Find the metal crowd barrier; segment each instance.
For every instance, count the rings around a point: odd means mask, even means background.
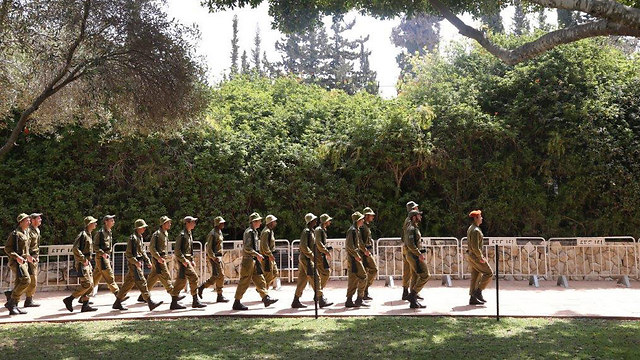
[[[243,246],[243,240],[223,240],[223,259],[226,279],[232,282],[236,282],[240,280],[240,270],[242,258]],[[283,239],[278,239],[275,241],[276,247],[274,254],[275,260],[279,270],[281,281],[292,282],[291,257],[291,248],[289,240]]]
[[[460,241],[454,237],[423,237],[421,241],[422,247],[427,250],[427,263],[432,276],[441,277],[447,275],[454,277],[459,277],[461,267],[459,253]],[[378,260],[379,276],[401,278],[403,274],[403,264],[402,243],[401,238],[381,238],[376,241],[378,252]]]
[[[614,237],[584,237],[562,238],[550,238],[548,248],[550,260],[550,275],[555,276],[568,276],[575,280],[582,278],[602,278],[627,275],[635,277],[639,276],[638,267],[638,248],[636,240],[629,236],[616,236]]]
[[[331,251],[331,259],[330,264],[331,272],[330,279],[337,280],[345,280],[348,276],[347,271],[348,267],[347,252],[345,246],[346,239],[342,238],[335,238],[333,239],[327,239],[326,246],[330,246],[334,248]],[[297,274],[299,258],[299,247],[300,239],[291,242],[291,271],[292,281],[297,278]],[[375,243],[374,244],[374,257],[377,257]]]
[[[498,247],[500,262],[500,275],[507,276],[512,276],[517,280],[523,280],[517,277],[528,277],[532,275],[543,276],[547,277],[547,242],[544,238],[538,237],[485,237],[482,248],[484,254],[491,262],[495,264],[495,247],[488,244],[491,239]],[[460,260],[462,264],[462,277],[470,276],[469,265],[465,258],[468,247],[468,242],[466,237],[461,239]]]

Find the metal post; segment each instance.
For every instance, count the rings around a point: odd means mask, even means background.
[[[498,246],[496,243],[495,247],[496,269],[496,320],[500,322],[499,305],[499,255]]]

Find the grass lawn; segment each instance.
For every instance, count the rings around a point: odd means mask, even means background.
[[[265,359],[341,359],[400,358],[415,359],[434,358],[479,359],[574,358],[595,359],[640,358],[640,321],[627,321],[572,319],[502,319],[499,324],[493,319],[422,317],[371,317],[367,318],[322,318],[318,320],[295,318],[231,318],[127,321],[104,321],[57,324],[51,323],[0,325],[0,359],[155,359],[242,358]]]

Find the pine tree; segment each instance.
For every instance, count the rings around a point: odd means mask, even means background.
[[[261,44],[260,29],[257,25],[254,40],[254,47],[251,52],[254,68],[255,73],[258,74],[262,74],[260,63],[261,48]]]
[[[250,71],[250,67],[246,50],[244,50],[242,55],[241,58],[241,73],[244,74],[248,74]]]
[[[565,28],[577,25],[577,22],[576,17],[572,11],[563,9],[557,9],[557,19],[559,28]]]
[[[502,17],[500,13],[500,9],[497,9],[495,12],[486,14],[481,16],[480,18],[483,24],[491,31],[495,33],[504,33],[505,31]]]
[[[547,21],[547,16],[545,10],[546,9],[542,9],[538,11],[538,26],[537,28],[545,31],[549,31],[550,30],[550,26]]]
[[[358,45],[357,41],[350,41],[345,36],[345,32],[352,29],[355,24],[355,19],[347,24],[340,16],[333,16],[331,28],[333,33],[329,40],[331,45],[328,47],[330,60],[327,70],[327,78],[321,82],[327,89],[341,89],[350,94],[354,94],[356,91],[353,80],[354,74],[353,65],[353,61],[359,58],[359,54],[357,50]]]
[[[514,0],[515,11],[514,13],[513,20],[514,34],[518,36],[529,33],[529,23],[524,12],[523,6],[521,0]]]
[[[363,89],[371,94],[378,94],[379,88],[379,84],[376,79],[377,73],[370,69],[369,58],[371,51],[365,49],[364,43],[369,40],[369,36],[366,37],[357,40],[360,46],[359,61],[360,69],[358,73],[357,80],[358,80],[355,85],[357,89]]]
[[[402,72],[410,71],[410,66],[407,58],[417,53],[423,55],[427,51],[431,52],[438,50],[440,39],[440,22],[442,18],[436,16],[425,14],[419,14],[411,18],[403,17],[400,24],[392,29],[391,39],[395,46],[403,48],[403,52],[397,55],[396,60]]]
[[[238,19],[237,15],[234,15],[232,25],[233,33],[231,43],[232,48],[231,53],[231,65],[230,72],[231,76],[237,74],[238,70],[238,54],[239,50],[238,41]]]

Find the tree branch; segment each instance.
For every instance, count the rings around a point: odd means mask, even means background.
[[[487,37],[485,33],[467,25],[458,17],[445,5],[438,0],[429,0],[430,4],[442,14],[451,24],[455,26],[462,35],[475,40],[490,53],[509,65],[514,65],[531,59],[559,45],[570,43],[579,40],[592,37],[613,35],[620,36],[629,36],[640,37],[640,29],[632,28],[613,22],[606,20],[602,20],[588,23],[564,29],[553,31],[542,36],[534,41],[525,44],[514,49],[506,49],[494,43]]]
[[[632,28],[636,28],[640,29],[640,9],[624,5],[616,1],[608,0],[527,0],[533,3],[546,7],[578,11],[584,12],[598,18],[610,20],[612,22],[618,23]]]

